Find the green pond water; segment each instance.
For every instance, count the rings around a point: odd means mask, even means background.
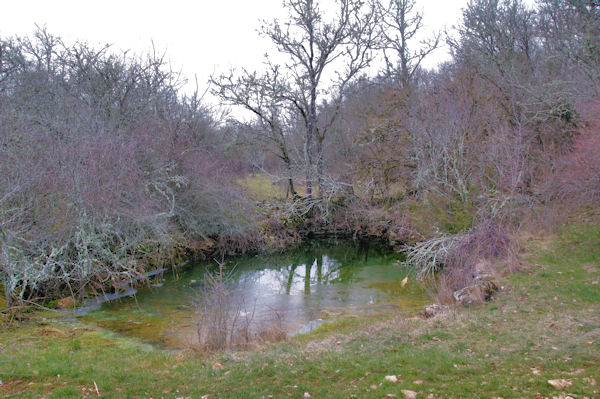
[[[359,245],[353,241],[328,240],[313,242],[280,254],[237,257],[227,260],[225,266],[241,318],[245,320],[251,319],[251,328],[268,328],[275,323],[289,334],[308,331],[323,322],[346,317],[374,317],[402,313],[410,314],[421,310],[430,300],[423,287],[414,280],[407,269],[401,265],[402,255],[374,245]],[[93,323],[125,336],[137,337],[146,343],[165,349],[178,349],[197,342],[198,307],[206,284],[206,270],[215,270],[215,263],[205,262],[168,272],[152,286],[140,289],[135,296],[104,303],[99,309],[81,316],[84,321]],[[401,282],[408,275],[410,282],[403,287]]]

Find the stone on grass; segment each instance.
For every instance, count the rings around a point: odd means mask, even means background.
[[[565,379],[556,379],[552,380],[548,380],[548,383],[555,388],[560,390],[564,390],[566,388],[571,386],[572,384],[573,383],[569,380]]]
[[[409,390],[401,390],[401,391],[404,395],[406,399],[416,399],[418,394],[417,392]]]
[[[467,305],[489,300],[495,292],[499,290],[499,288],[494,277],[489,273],[483,271],[478,268],[476,268],[473,278],[473,284],[472,284],[454,292],[453,296],[456,301],[464,305]]]
[[[75,307],[75,302],[73,298],[74,297],[65,297],[56,302],[56,304],[57,308],[62,309],[71,309]]]
[[[427,305],[423,308],[425,309],[419,313],[419,315],[425,318],[430,318],[436,315],[437,314],[442,313],[448,310],[448,306],[441,305],[437,304],[430,304],[432,305]]]
[[[224,369],[224,366],[221,364],[217,362],[212,365],[213,370],[220,370]]]

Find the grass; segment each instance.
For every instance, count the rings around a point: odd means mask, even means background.
[[[202,356],[190,352],[164,353],[131,339],[114,336],[99,328],[53,320],[40,314],[24,324],[4,327],[0,334],[0,397],[68,397],[97,396],[95,382],[102,397],[198,398],[204,395],[215,398],[303,397],[306,391],[314,398],[382,398],[389,394],[403,399],[402,389],[418,392],[418,398],[500,397],[507,398],[565,397],[566,393],[589,398],[600,396],[600,287],[600,229],[596,226],[569,225],[552,238],[535,237],[523,243],[526,250],[521,256],[530,265],[518,274],[507,277],[504,290],[493,302],[469,308],[458,308],[430,319],[408,318],[363,322],[354,320],[325,325],[309,336],[300,336],[284,343],[268,345],[247,352]],[[563,393],[547,383],[551,379],[566,379],[572,383]],[[398,375],[399,383],[385,382],[385,375]]]
[[[266,175],[258,173],[253,173],[239,180],[238,182],[256,201],[268,200],[274,198],[280,198],[284,197],[286,193],[285,188],[282,188],[282,184],[275,184],[270,177]]]

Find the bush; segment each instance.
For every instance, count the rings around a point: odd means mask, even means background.
[[[427,240],[406,248],[407,256],[405,264],[416,270],[420,279],[424,280],[437,277],[438,292],[447,292],[449,285],[451,290],[464,287],[470,284],[475,276],[481,272],[488,272],[492,270],[477,270],[484,267],[490,269],[500,264],[507,265],[514,272],[517,249],[516,242],[502,225],[494,220],[486,220],[476,227],[464,233],[452,235],[444,235]]]
[[[233,181],[235,177],[224,154],[225,142],[215,125],[209,110],[201,106],[198,96],[182,97],[177,91],[182,83],[163,57],[152,53],[145,57],[115,52],[108,48],[94,49],[83,43],[69,44],[40,29],[33,38],[21,37],[0,41],[2,58],[0,74],[0,275],[8,302],[44,296],[52,297],[67,292],[77,297],[103,290],[119,290],[122,282],[150,267],[158,267],[172,259],[176,248],[211,236],[248,235],[255,231],[253,213]]]
[[[236,288],[230,273],[226,274],[223,263],[218,263],[218,271],[212,272],[208,271],[205,275],[204,285],[198,292],[195,300],[197,321],[196,326],[199,346],[209,351],[222,351],[228,349],[245,347],[249,344],[252,338],[251,328],[254,317],[254,307],[249,309],[242,294]]]

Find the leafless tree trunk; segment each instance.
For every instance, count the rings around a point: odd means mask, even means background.
[[[375,46],[375,15],[373,6],[365,10],[362,2],[355,0],[337,0],[338,10],[336,15],[331,21],[314,0],[288,0],[284,4],[288,11],[288,23],[275,20],[262,27],[262,34],[271,39],[279,51],[290,59],[284,66],[289,73],[288,82],[289,91],[285,98],[301,117],[305,127],[304,143],[306,188],[307,197],[312,198],[315,172],[319,183],[319,175],[322,171],[322,143],[339,110],[345,86],[362,70],[367,67],[372,59],[372,51]],[[324,98],[326,89],[335,94],[331,97],[335,111],[322,125],[319,124],[320,106]],[[328,85],[326,79],[326,73],[335,74]]]
[[[279,66],[269,65],[270,69],[262,75],[244,70],[236,79],[232,73],[211,78],[211,82],[214,86],[213,93],[231,105],[240,106],[249,111],[259,120],[257,140],[265,143],[281,160],[284,164],[289,191],[293,198],[297,196],[293,180],[293,162],[288,142],[291,121],[290,108],[286,100],[286,96],[289,90],[285,77],[281,74]]]
[[[384,39],[381,47],[385,58],[387,75],[400,81],[403,89],[407,90],[416,73],[419,69],[423,60],[438,48],[441,36],[438,32],[432,37],[421,41],[419,48],[415,50],[412,43],[423,27],[423,14],[415,9],[416,0],[389,0],[389,5],[378,4],[378,12],[380,16],[380,34]]]

